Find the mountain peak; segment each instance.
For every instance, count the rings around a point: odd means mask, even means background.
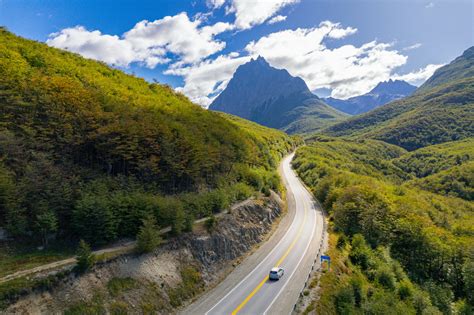
[[[251,60],[247,63],[243,65],[261,66],[270,67],[271,67],[269,63],[267,62],[265,58],[259,55],[258,56],[258,57],[254,59],[255,58],[251,58]]]
[[[310,110],[327,120],[335,120],[344,116],[322,102],[317,96],[311,93],[306,84],[301,78],[292,76],[287,70],[273,68],[261,55],[255,59],[253,58],[248,62],[238,67],[226,88],[210,105],[208,109],[226,112],[271,127],[284,129],[299,118],[305,110]]]
[[[408,95],[412,93],[416,90],[416,87],[402,80],[396,80],[390,79],[387,81],[380,82],[368,93],[373,94],[393,94]]]

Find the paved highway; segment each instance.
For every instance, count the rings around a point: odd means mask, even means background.
[[[291,167],[292,154],[286,157],[280,165],[280,172],[287,189],[288,212],[271,238],[256,251],[248,257],[235,269],[215,288],[182,311],[183,314],[204,314],[208,315],[239,314],[287,314],[291,313],[305,282],[317,253],[323,234],[323,216],[319,208],[317,209],[312,196],[300,181]],[[284,268],[286,274],[278,281],[270,281],[267,276],[271,268],[279,265]]]

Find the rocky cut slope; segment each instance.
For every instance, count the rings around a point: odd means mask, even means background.
[[[232,268],[233,262],[247,253],[257,244],[264,240],[283,209],[283,203],[279,196],[273,193],[268,197],[256,200],[248,200],[227,214],[220,217],[214,230],[210,233],[202,227],[195,227],[194,232],[186,234],[177,239],[172,239],[153,253],[139,256],[131,255],[120,257],[108,263],[95,266],[90,272],[76,277],[72,275],[65,279],[53,289],[44,291],[37,291],[23,297],[7,309],[6,313],[39,314],[64,313],[76,314],[91,313],[146,313],[167,314],[172,313],[178,308],[219,281]]]
[[[314,131],[323,128],[344,118],[344,114],[330,107],[315,95],[311,93],[306,84],[301,78],[292,76],[285,70],[271,67],[262,56],[239,67],[226,88],[210,105],[209,109],[228,113],[245,118],[266,126],[283,130],[289,133],[302,133]]]

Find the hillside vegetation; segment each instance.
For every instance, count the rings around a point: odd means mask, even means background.
[[[437,86],[463,78],[474,77],[474,46],[468,49],[460,56],[454,60],[449,64],[436,70],[434,74],[419,88],[419,91],[427,90]]]
[[[317,309],[317,313],[326,314],[469,314],[473,311],[474,269],[474,215],[472,165],[474,143],[472,138],[423,148],[412,152],[377,140],[349,140],[318,136],[311,139],[312,144],[298,149],[293,164],[299,175],[310,188],[329,213],[331,225],[330,254],[333,259],[333,269],[321,277],[321,301],[310,306]]]
[[[470,48],[460,57],[448,65],[437,70],[434,76],[435,80],[429,81],[413,95],[398,101],[392,102],[363,115],[357,116],[327,128],[324,133],[331,136],[348,136],[359,139],[370,138],[377,139],[400,146],[408,150],[414,150],[425,146],[467,138],[474,136],[474,59],[473,48]]]
[[[97,62],[32,41],[22,39],[1,28],[0,37],[0,223],[16,239],[41,240],[44,245],[51,239],[83,239],[94,245],[100,245],[122,237],[134,237],[144,217],[152,213],[160,226],[172,225],[175,234],[187,229],[194,219],[220,210],[258,190],[279,189],[279,179],[275,172],[278,161],[292,146],[292,140],[283,133],[204,110],[167,86],[152,84]]]

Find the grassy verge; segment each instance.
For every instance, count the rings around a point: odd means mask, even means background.
[[[74,255],[74,251],[70,247],[62,246],[53,247],[49,249],[39,250],[34,247],[11,244],[7,245],[3,243],[0,247],[0,278],[21,270],[25,270],[37,267],[49,263],[71,257]]]

